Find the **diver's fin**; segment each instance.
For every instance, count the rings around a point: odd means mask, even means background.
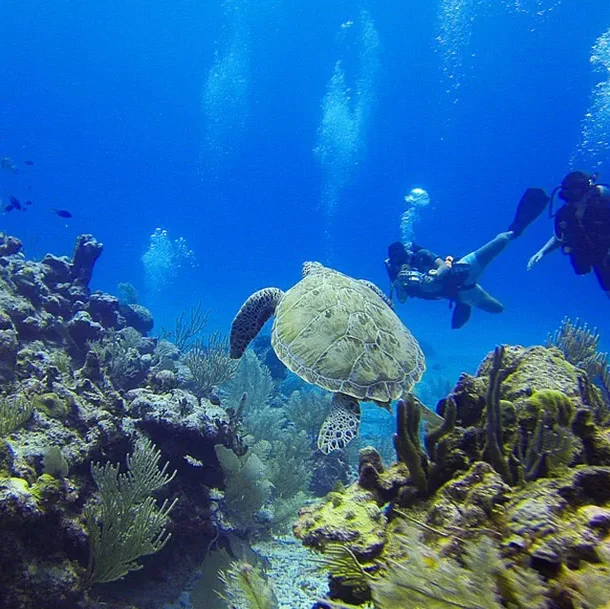
[[[518,205],[515,217],[508,230],[514,232],[514,238],[521,236],[523,232],[544,210],[549,202],[550,198],[542,189],[536,188],[527,188]]]
[[[470,318],[472,310],[471,306],[467,304],[458,302],[455,306],[452,317],[451,324],[452,329],[458,329],[464,326]]]
[[[360,420],[360,408],[358,400],[354,398],[341,393],[334,393],[331,405],[331,410],[321,426],[318,438],[318,448],[325,454],[329,454],[331,451],[344,448],[352,439],[358,435]]]

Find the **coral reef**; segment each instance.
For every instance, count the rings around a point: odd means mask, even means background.
[[[46,255],[39,263],[25,260],[18,239],[0,234],[0,500],[0,606],[21,609],[39,608],[154,607],[177,596],[192,567],[201,562],[202,550],[222,534],[222,520],[211,489],[224,489],[224,478],[214,447],[218,445],[243,453],[235,427],[225,410],[187,391],[179,376],[179,351],[170,343],[145,336],[154,324],[149,310],[88,289],[93,270],[103,248],[91,235],[80,235],[71,258]],[[130,493],[128,481],[139,472],[133,446],[149,446],[156,445],[155,454],[176,476],[164,478],[163,489],[154,484],[118,509],[118,499]],[[148,527],[148,534],[131,548],[137,555],[153,554],[138,561],[144,568],[114,583],[133,568],[129,550],[121,556],[111,548],[123,547],[115,526],[117,522],[123,527]],[[124,463],[127,453],[132,453],[126,473],[113,463]]]
[[[361,451],[358,482],[332,492],[321,502],[302,508],[293,529],[304,544],[320,551],[330,575],[330,601],[319,601],[318,607],[343,607],[368,602],[377,609],[390,609],[409,606],[441,607],[462,606],[568,609],[606,607],[610,585],[610,556],[607,549],[610,526],[610,428],[606,426],[608,407],[601,389],[589,378],[585,370],[567,361],[562,351],[552,346],[525,347],[499,347],[484,359],[475,377],[464,373],[448,397],[438,404],[445,423],[420,435],[419,407],[414,397],[399,403],[394,441],[398,462],[386,467],[373,447]]]

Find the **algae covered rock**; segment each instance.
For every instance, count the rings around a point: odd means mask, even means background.
[[[334,491],[329,494],[325,501],[314,506],[302,508],[299,512],[299,517],[293,528],[294,535],[303,541],[306,546],[322,549],[329,543],[342,542],[357,556],[365,560],[370,560],[380,554],[386,541],[385,534],[386,518],[371,492],[364,490],[355,484],[342,491]]]
[[[371,598],[374,607],[418,605],[425,597],[431,606],[469,605],[465,588],[453,583],[462,577],[476,587],[484,584],[495,602],[488,606],[548,609],[604,606],[610,586],[610,552],[605,551],[610,530],[610,429],[604,426],[606,404],[602,394],[581,369],[567,362],[557,348],[501,347],[485,359],[475,377],[463,373],[449,399],[440,401],[439,414],[446,414],[451,402],[456,404],[456,424],[435,449],[443,448],[443,470],[434,467],[418,468],[425,474],[427,492],[414,492],[414,479],[408,467],[418,466],[413,449],[402,464],[385,467],[372,449],[362,452],[359,482],[338,493],[330,493],[325,503],[303,509],[295,526],[296,535],[323,552],[330,547],[327,563],[332,577],[342,585],[333,585],[334,594],[350,603],[356,589],[359,600]],[[388,504],[377,535],[385,540],[379,551],[357,555],[351,531],[333,505],[350,504],[353,497],[368,505]],[[421,464],[429,463],[431,454],[420,454]],[[413,552],[428,559],[414,561]],[[332,542],[339,543],[343,550],[328,545]]]
[[[604,409],[603,395],[590,381],[585,371],[569,363],[559,349],[540,346],[528,347],[506,346],[504,350],[499,398],[508,401],[518,408],[535,393],[541,391],[555,391],[569,399],[575,409],[584,407],[593,410]],[[483,361],[474,377],[463,373],[452,393],[457,403],[457,423],[465,427],[477,424],[484,412],[486,392],[494,359],[490,353]]]

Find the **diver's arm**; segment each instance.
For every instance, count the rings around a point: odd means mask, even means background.
[[[552,252],[561,247],[561,242],[554,234],[542,248],[531,257],[527,264],[527,270],[531,270],[544,256]]]
[[[445,276],[446,274],[450,272],[452,267],[447,263],[443,260],[438,257],[435,261],[436,270],[433,273],[436,277],[437,280],[439,280]]]

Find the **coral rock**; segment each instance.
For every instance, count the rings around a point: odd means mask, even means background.
[[[0,257],[11,256],[21,252],[22,244],[20,240],[14,237],[3,234],[5,233],[0,233]]]
[[[303,541],[304,545],[321,549],[330,542],[342,542],[354,552],[356,556],[365,560],[370,560],[379,555],[385,544],[385,528],[387,520],[376,500],[374,494],[361,488],[356,484],[341,492],[331,492],[324,502],[303,508],[299,512],[299,516],[293,528],[294,535]]]
[[[144,336],[154,328],[154,322],[152,314],[149,309],[141,305],[135,304],[120,304],[120,313],[124,318],[127,325],[134,328]]]
[[[88,341],[93,341],[98,340],[102,337],[104,330],[102,325],[94,321],[88,313],[84,311],[80,311],[73,316],[66,325],[73,341],[80,347],[84,347]]]
[[[9,316],[4,313],[0,313],[0,381],[7,382],[13,379],[19,344],[17,338],[17,332],[13,323]]]
[[[125,321],[119,311],[119,302],[117,298],[111,295],[100,292],[94,292],[90,297],[87,309],[93,320],[108,329],[122,329],[125,325]]]
[[[83,234],[78,237],[74,250],[72,260],[72,273],[73,281],[83,286],[87,287],[90,281],[94,265],[101,254],[103,249],[103,244],[99,243],[91,234]]]

